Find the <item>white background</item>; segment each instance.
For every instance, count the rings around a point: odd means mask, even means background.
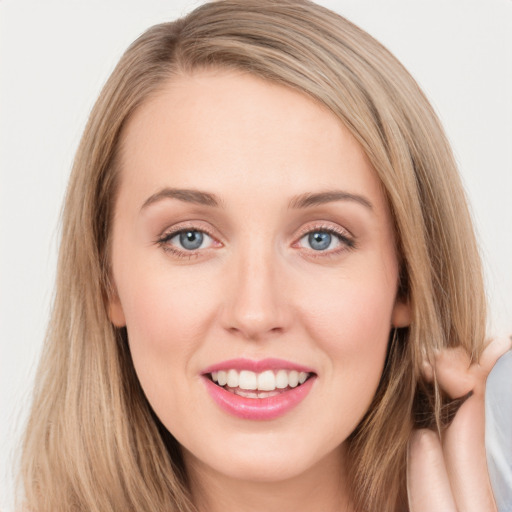
[[[31,384],[49,313],[55,273],[59,212],[73,156],[90,109],[104,82],[124,50],[140,33],[152,24],[176,18],[202,2],[189,0],[0,0],[0,510],[11,510],[10,499],[13,487],[10,476],[17,440],[26,414]],[[383,42],[409,69],[424,89],[443,122],[456,154],[471,203],[485,266],[490,308],[490,334],[512,332],[512,0],[332,0],[319,2],[346,16]]]

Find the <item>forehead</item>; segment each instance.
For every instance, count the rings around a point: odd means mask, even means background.
[[[222,70],[211,70],[175,77],[167,82],[134,113],[123,134],[121,157],[122,188],[130,188],[139,193],[149,195],[163,186],[198,187],[222,194],[226,187],[245,185],[246,190],[252,194],[262,186],[278,191],[282,196],[302,193],[306,190],[339,187],[358,192],[364,191],[375,196],[382,196],[379,181],[368,159],[356,140],[338,118],[325,107],[299,91],[245,73]]]

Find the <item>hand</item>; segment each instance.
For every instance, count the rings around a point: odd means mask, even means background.
[[[481,356],[479,363],[470,364],[469,356],[463,348],[443,349],[435,358],[435,369],[437,380],[441,388],[452,398],[460,398],[472,393],[458,410],[452,422],[440,439],[436,431],[425,429],[415,431],[410,439],[407,475],[410,512],[496,512],[496,507],[488,474],[485,447],[485,386],[487,377],[499,357],[511,348],[510,338],[497,338],[488,344]],[[425,375],[430,381],[433,377],[433,370],[430,364],[425,364]]]

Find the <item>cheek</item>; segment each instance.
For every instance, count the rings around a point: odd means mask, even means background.
[[[198,331],[203,329],[213,307],[214,292],[204,285],[204,281],[199,276],[183,272],[169,273],[168,269],[160,265],[153,269],[146,263],[143,271],[135,271],[130,276],[128,272],[116,278],[119,293],[129,332],[135,337],[155,344],[155,349],[162,350],[167,350],[174,339],[188,339],[196,337]]]
[[[131,355],[139,379],[146,394],[160,401],[157,397],[162,394],[166,395],[180,384],[184,372],[191,371],[189,366],[210,325],[214,310],[213,297],[207,290],[197,291],[197,281],[174,275],[170,277],[163,272],[153,271],[146,265],[144,272],[135,272],[128,278],[122,274],[117,277],[119,295],[125,316]]]
[[[349,278],[342,278],[323,286],[310,287],[310,292],[303,294],[305,307],[310,313],[311,318],[316,322],[318,329],[334,329],[341,335],[347,335],[357,345],[357,333],[378,333],[384,330],[389,333],[391,326],[391,318],[395,297],[395,286],[386,279],[371,278],[359,279],[354,275]]]
[[[323,409],[332,411],[325,418],[327,428],[343,433],[343,438],[347,437],[358,425],[368,410],[376,392],[383,372],[391,328],[390,321],[394,296],[392,287],[375,288],[375,283],[345,280],[342,288],[333,289],[314,304],[310,303],[309,329],[317,345],[328,358],[325,377],[332,392],[321,397]],[[339,406],[333,407],[333,402]]]
[[[358,381],[366,379],[373,383],[378,382],[384,362],[391,328],[391,318],[395,297],[395,287],[392,280],[386,278],[387,274],[367,275],[363,279],[355,273],[348,276],[327,284],[321,292],[319,288],[307,295],[303,306],[308,312],[308,331],[325,353],[329,355],[334,371],[340,375],[350,375]]]

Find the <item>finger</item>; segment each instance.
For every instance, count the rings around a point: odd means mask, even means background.
[[[435,359],[435,374],[437,381],[442,389],[452,398],[459,398],[464,396],[474,389],[476,376],[470,371],[471,363],[470,357],[462,347],[444,349],[436,354]]]
[[[434,367],[426,368],[425,375],[435,377],[441,388],[452,398],[462,397],[470,392],[473,394],[461,406],[443,437],[442,451],[444,452],[445,470],[449,476],[450,486],[457,509],[469,512],[496,512],[496,507],[488,474],[485,447],[485,411],[484,403],[485,383],[489,373],[496,362],[511,346],[510,338],[497,338],[489,343],[484,350],[478,363],[472,364],[468,354],[461,348],[444,349],[435,355]]]
[[[504,337],[494,339],[487,345],[482,354],[478,364],[472,364],[469,356],[465,349],[461,347],[443,349],[436,354],[434,364],[435,370],[430,367],[429,363],[424,363],[423,373],[427,378],[432,376],[435,371],[435,376],[441,388],[452,398],[460,398],[473,391],[477,394],[483,394],[485,387],[486,378],[498,359],[508,350],[512,347],[510,338]]]
[[[426,428],[413,432],[409,443],[407,473],[407,484],[410,512],[430,512],[434,511],[445,512],[456,512],[456,506],[451,490],[440,441],[436,433]]]
[[[445,392],[452,398],[459,398],[474,390],[481,392],[489,373],[499,358],[506,352],[512,349],[512,337],[500,337],[492,340],[488,343],[482,354],[478,364],[472,364],[469,355],[462,347],[444,349],[435,354],[434,367],[426,359],[423,363],[422,371],[425,378],[431,383],[435,378]]]
[[[491,342],[490,341],[484,350],[480,359],[479,366],[488,374],[492,369],[496,363],[499,358],[512,348],[512,337],[501,337],[493,339]]]
[[[461,406],[451,424],[446,431],[443,440],[443,447],[444,457],[452,491],[458,510],[469,512],[496,512],[496,507],[488,474],[485,447],[485,435],[484,397],[480,395],[472,395]]]

